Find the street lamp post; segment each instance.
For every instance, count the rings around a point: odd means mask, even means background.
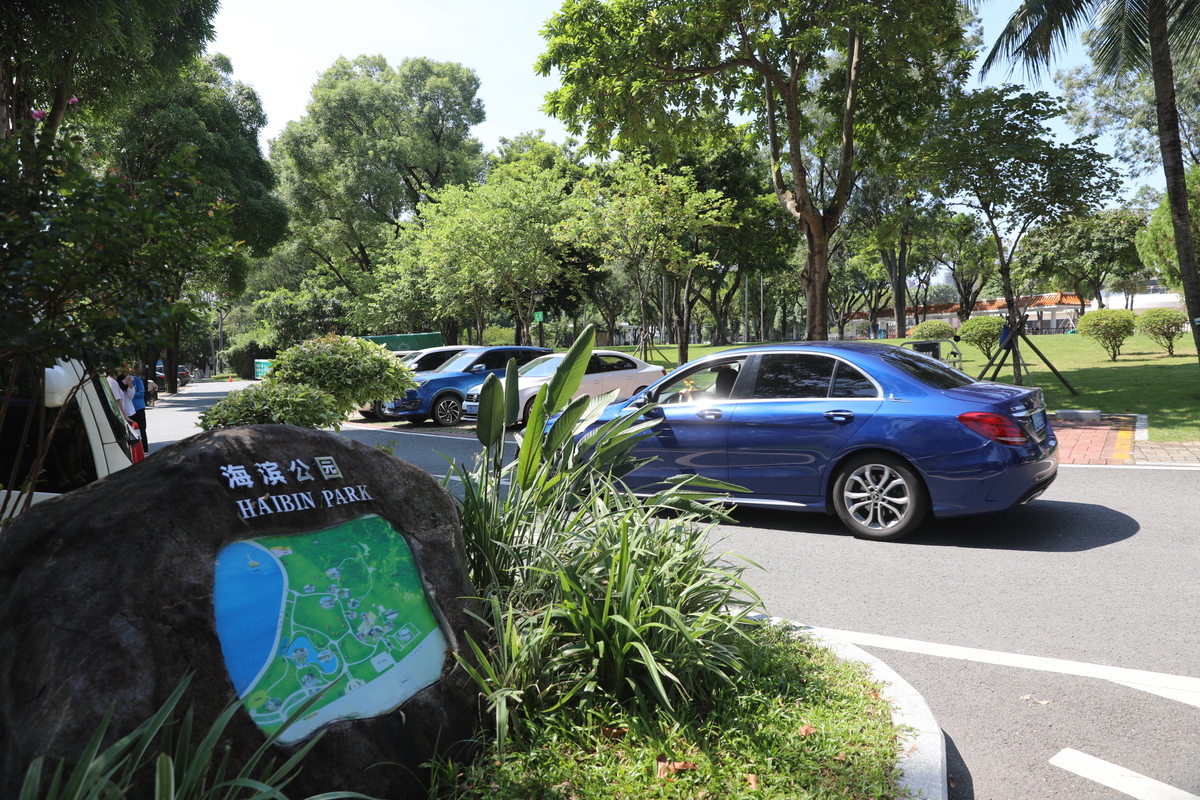
[[[544,329],[542,305],[544,298],[544,293],[539,287],[532,292],[532,299],[535,307],[534,318],[538,325],[538,347],[544,347]]]

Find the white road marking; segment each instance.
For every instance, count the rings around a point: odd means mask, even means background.
[[[871,634],[818,628],[813,628],[826,636],[840,639],[859,645],[1014,667],[1106,680],[1200,708],[1200,678],[1161,673],[1051,658],[1008,653]]]
[[[1200,800],[1200,796],[1195,795],[1090,755],[1069,748],[1061,751],[1049,760],[1051,764],[1139,800]]]
[[[1163,462],[1145,462],[1139,461],[1132,465],[1127,465],[1114,464],[1110,465],[1102,464],[1080,464],[1060,463],[1059,468],[1111,470],[1127,469],[1139,471],[1162,470],[1185,471],[1200,471],[1200,464],[1176,463],[1170,464]]]

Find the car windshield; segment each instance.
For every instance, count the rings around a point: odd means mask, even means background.
[[[884,360],[897,367],[934,389],[950,389],[972,384],[977,382],[969,376],[932,358],[897,347],[881,355]]]
[[[443,373],[462,372],[466,371],[479,356],[479,352],[466,351],[459,354],[433,370],[433,372]]]
[[[552,376],[565,357],[563,354],[554,354],[540,357],[529,362],[518,370],[519,375],[525,377],[547,377]]]

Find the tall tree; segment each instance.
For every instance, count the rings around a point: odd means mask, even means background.
[[[234,79],[230,59],[218,54],[192,60],[170,79],[141,89],[122,107],[102,116],[93,128],[93,142],[99,152],[128,177],[130,190],[136,193],[143,180],[159,172],[170,157],[186,148],[195,153],[198,185],[191,202],[196,215],[217,202],[233,204],[227,219],[233,239],[246,243],[236,257],[216,262],[185,262],[175,265],[176,279],[167,300],[176,301],[191,293],[210,292],[238,295],[243,289],[249,256],[263,257],[285,236],[287,209],[272,193],[276,178],[260,150],[259,135],[267,120],[255,90]],[[179,329],[177,325],[163,363],[168,391],[177,391],[176,365]]]
[[[1158,138],[1154,86],[1151,76],[1141,69],[1124,70],[1116,76],[1106,74],[1092,64],[1079,66],[1056,73],[1056,81],[1062,90],[1068,112],[1067,120],[1077,133],[1111,136],[1116,155],[1131,175],[1140,176],[1162,168],[1162,157]],[[1181,146],[1185,165],[1200,164],[1200,59],[1185,59],[1175,65],[1176,104],[1179,116]],[[1094,50],[1091,35],[1083,36],[1090,53]]]
[[[1172,210],[1168,199],[1164,198],[1153,211],[1147,227],[1138,233],[1137,244],[1141,259],[1177,292],[1184,287],[1175,245]],[[1186,180],[1189,192],[1189,212],[1193,236],[1200,239],[1200,165],[1194,165],[1187,171]]]
[[[650,303],[660,278],[665,274],[681,279],[685,295],[690,292],[695,273],[711,260],[702,248],[689,247],[691,241],[718,227],[728,225],[732,203],[715,190],[699,191],[689,169],[676,175],[636,157],[621,160],[605,175],[606,181],[586,180],[578,186],[575,216],[564,220],[560,235],[601,253],[607,268],[622,270],[636,289],[642,335],[642,358],[647,357],[650,340]],[[681,329],[679,356],[686,362],[689,317],[677,321]]]
[[[995,246],[979,218],[971,214],[957,214],[952,216],[947,212],[938,213],[932,245],[933,258],[949,273],[957,298],[958,307],[957,316],[962,323],[971,317],[975,304],[995,272],[996,256]]]
[[[218,0],[111,0],[102,3],[79,0],[9,0],[0,7],[0,138],[6,138],[22,128],[32,134],[35,129],[28,124],[36,111],[41,123],[36,130],[43,151],[54,139],[74,98],[81,98],[88,109],[118,108],[133,89],[160,79],[171,79],[178,69],[200,53],[213,34],[212,19],[219,6]]]
[[[484,119],[483,103],[476,97],[480,81],[473,71],[458,64],[420,58],[406,59],[393,69],[382,56],[360,56],[352,61],[340,58],[318,78],[305,117],[289,123],[270,150],[292,218],[291,229],[296,246],[312,254],[353,294],[360,294],[358,281],[374,272],[389,245],[402,237],[404,222],[414,219],[433,193],[445,186],[478,182],[483,169],[482,146],[469,130]]]
[[[1136,247],[1137,235],[1147,224],[1139,214],[1123,209],[1107,209],[1087,215],[1071,217],[1030,232],[1021,260],[1038,275],[1067,283],[1082,299],[1095,298],[1098,308],[1104,308],[1103,292],[1113,281],[1140,276],[1145,269]]]
[[[1022,62],[1035,73],[1048,66],[1056,48],[1081,27],[1089,26],[1095,44],[1092,54],[1097,67],[1108,76],[1132,70],[1150,74],[1153,83],[1159,145],[1165,177],[1178,263],[1195,346],[1200,359],[1200,274],[1190,216],[1176,91],[1175,58],[1195,60],[1200,56],[1200,3],[1193,0],[1025,0],[1012,16],[983,64],[985,71],[1002,57]]]
[[[923,169],[942,178],[943,191],[950,202],[970,208],[982,216],[995,247],[997,269],[1006,302],[1009,325],[1016,325],[1020,318],[1012,270],[1014,256],[1026,232],[1033,224],[1086,212],[1114,194],[1119,183],[1105,156],[1096,151],[1087,137],[1073,144],[1055,144],[1047,125],[1061,110],[1045,92],[1030,93],[1008,85],[975,91],[956,99],[923,156]]]
[[[562,87],[548,95],[546,108],[577,135],[587,128],[587,143],[595,152],[652,140],[669,149],[673,136],[692,142],[708,134],[712,118],[736,112],[750,116],[770,153],[775,194],[808,241],[803,278],[808,306],[807,333],[811,340],[828,336],[829,244],[848,201],[861,160],[878,151],[879,141],[900,138],[924,119],[945,77],[944,64],[960,54],[963,37],[959,3],[942,0],[921,3],[831,4],[814,0],[712,3],[695,3],[688,0],[567,0],[543,31],[548,47],[537,63],[540,74],[561,73]]]

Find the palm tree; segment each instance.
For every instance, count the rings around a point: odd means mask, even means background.
[[[1130,69],[1149,70],[1154,84],[1159,140],[1177,252],[1193,337],[1200,354],[1200,273],[1189,215],[1171,52],[1182,58],[1193,58],[1200,54],[1200,0],[1024,0],[1007,24],[982,66],[985,74],[1002,55],[1011,61],[1021,61],[1035,74],[1048,67],[1056,49],[1064,48],[1066,40],[1079,27],[1090,24],[1096,43],[1093,59],[1097,68],[1111,76]]]

